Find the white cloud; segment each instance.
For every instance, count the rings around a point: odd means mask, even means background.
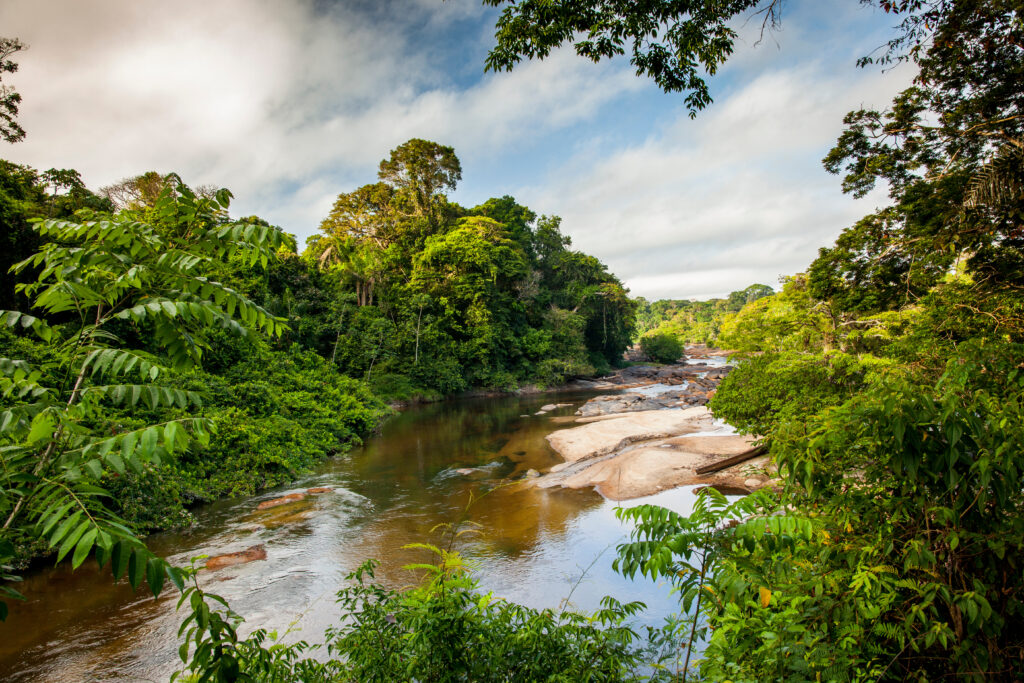
[[[883,107],[894,92],[907,83],[907,74],[836,71],[819,64],[765,72],[692,120],[681,113],[679,119],[643,143],[620,150],[597,162],[585,155],[519,193],[532,206],[559,213],[576,247],[601,256],[636,294],[651,298],[719,295],[755,282],[774,284],[779,276],[805,269],[821,246],[829,245],[843,228],[885,200],[880,192],[858,201],[840,195],[839,180],[823,172],[819,160],[842,130],[842,115],[866,101]]]
[[[840,230],[880,199],[854,202],[839,195],[838,180],[821,172],[818,161],[840,130],[842,113],[863,103],[884,104],[906,75],[855,71],[851,62],[871,36],[844,41],[844,31],[863,24],[864,12],[854,3],[837,12],[810,1],[798,5],[801,20],[787,19],[779,44],[739,50],[712,85],[717,102],[693,121],[684,115],[681,96],[652,101],[650,82],[636,77],[624,59],[596,66],[565,50],[507,73],[482,75],[483,55],[492,40],[494,11],[475,0],[428,0],[321,2],[317,0],[186,0],[170,3],[5,0],[0,9],[4,35],[17,36],[31,45],[12,81],[24,95],[21,122],[30,134],[26,141],[2,150],[9,159],[38,167],[77,167],[93,188],[146,170],[177,171],[190,183],[227,185],[235,192],[237,214],[258,214],[304,237],[313,231],[337,194],[373,179],[377,160],[409,137],[426,137],[454,146],[468,167],[502,168],[501,186],[474,188],[496,197],[529,183],[517,196],[537,211],[560,214],[577,247],[604,259],[639,295],[680,296],[721,293],[803,268]],[[613,108],[633,109],[668,123],[647,133],[610,134]],[[574,133],[561,149],[537,149],[562,131]],[[756,24],[739,27],[745,43],[755,42]]]
[[[617,67],[596,68],[566,53],[506,74],[489,74],[462,90],[446,79],[435,48],[415,40],[425,30],[443,31],[445,23],[477,18],[483,10],[471,2],[418,3],[420,15],[403,18],[384,5],[374,9],[391,17],[373,19],[343,4],[318,12],[311,3],[234,0],[146,4],[124,0],[95,7],[69,0],[45,4],[15,0],[0,9],[4,29],[30,43],[15,82],[25,98],[20,121],[29,132],[28,140],[5,151],[11,160],[44,168],[55,166],[78,168],[92,187],[148,170],[176,170],[189,182],[227,185],[236,193],[236,209],[243,213],[259,213],[295,232],[310,234],[338,192],[373,179],[376,162],[410,136],[436,139],[474,156],[499,155],[525,136],[561,128],[591,118],[603,103],[644,85]]]

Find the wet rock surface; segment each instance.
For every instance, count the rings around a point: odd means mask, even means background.
[[[755,449],[755,439],[736,435],[729,426],[715,423],[706,405],[720,382],[733,368],[723,364],[724,351],[702,347],[687,348],[688,363],[668,366],[638,365],[627,367],[594,383],[599,388],[620,389],[618,393],[598,396],[588,401],[576,411],[578,427],[561,430],[547,436],[550,446],[566,461],[552,467],[535,482],[537,486],[575,488],[594,487],[608,499],[623,500],[645,496],[682,485],[703,484],[732,494],[748,493],[774,483],[774,469],[768,458]],[[719,463],[721,468],[704,475],[696,472]],[[738,461],[727,467],[729,457]],[[553,418],[561,423],[572,418]]]
[[[255,561],[267,559],[267,553],[264,544],[258,544],[237,552],[223,554],[212,557],[206,562],[205,568],[208,570],[215,570]]]
[[[703,408],[685,410],[652,410],[616,416],[612,419],[593,421],[576,428],[557,431],[547,437],[548,443],[565,461],[574,462],[613,453],[633,443],[699,431],[713,426],[710,412]]]
[[[308,494],[304,492],[302,493],[296,493],[288,494],[284,496],[263,502],[257,505],[256,510],[263,510],[291,503],[300,501],[306,498]]]

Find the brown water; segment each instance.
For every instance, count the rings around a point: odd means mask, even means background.
[[[677,607],[666,586],[641,580],[629,581],[611,571],[614,548],[629,532],[614,518],[615,505],[592,491],[541,490],[516,484],[529,468],[543,469],[560,461],[543,438],[562,424],[533,414],[542,404],[557,400],[576,404],[551,415],[568,415],[587,397],[576,395],[546,396],[455,401],[410,409],[390,421],[362,447],[329,462],[294,485],[249,498],[218,502],[197,511],[198,525],[188,532],[159,534],[150,539],[150,547],[175,562],[187,563],[192,556],[236,551],[258,543],[266,544],[267,560],[200,574],[205,588],[226,597],[250,628],[278,629],[286,642],[319,640],[325,628],[340,619],[333,598],[347,573],[371,556],[382,561],[378,576],[391,585],[407,585],[413,578],[401,566],[426,558],[400,547],[411,542],[437,541],[436,524],[460,520],[472,494],[468,515],[483,530],[462,549],[475,563],[482,588],[532,607],[570,607],[592,611],[606,593],[623,600],[644,600],[651,608],[640,620],[654,625]],[[183,615],[175,614],[176,592],[172,587],[158,601],[117,584],[92,564],[73,573],[63,567],[37,572],[21,586],[30,601],[12,605],[12,614],[0,628],[0,681],[164,681],[178,668],[176,631]],[[315,486],[334,486],[334,491],[261,512],[254,509],[263,500]],[[653,502],[684,512],[693,504],[691,489],[680,489],[630,503]],[[469,476],[455,472],[458,468],[475,468]]]

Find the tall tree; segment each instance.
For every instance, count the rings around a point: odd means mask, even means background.
[[[404,200],[405,210],[415,215],[425,217],[433,228],[437,227],[445,200],[444,195],[445,190],[454,190],[461,177],[461,164],[452,147],[421,139],[411,139],[393,150],[388,159],[381,161],[378,176],[381,181],[395,188],[400,199]]]

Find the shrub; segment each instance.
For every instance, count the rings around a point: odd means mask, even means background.
[[[762,436],[770,440],[780,424],[788,420],[799,424],[825,407],[840,404],[866,385],[870,371],[885,364],[876,360],[866,360],[840,353],[818,355],[788,352],[784,353],[767,353],[744,360],[723,380],[708,405],[716,417],[723,419],[744,433]]]
[[[654,333],[641,338],[640,347],[644,354],[654,362],[663,363],[675,363],[683,356],[684,349],[683,345],[676,336],[669,333]]]

